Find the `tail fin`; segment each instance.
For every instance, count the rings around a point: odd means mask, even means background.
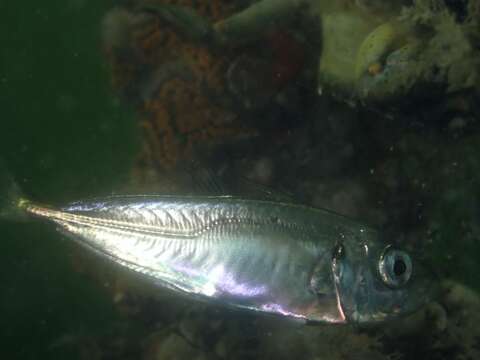
[[[7,169],[4,163],[0,160],[0,220],[4,219],[11,220],[22,220],[25,216],[23,209],[25,203],[27,202],[23,196],[21,191],[13,177]]]

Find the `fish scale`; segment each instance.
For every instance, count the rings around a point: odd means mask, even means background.
[[[416,298],[403,289],[393,289],[385,284],[375,271],[379,263],[388,265],[382,257],[387,245],[380,243],[377,231],[351,219],[325,210],[289,203],[261,200],[253,200],[224,196],[140,196],[120,196],[75,202],[58,209],[37,204],[21,198],[9,202],[25,212],[56,224],[68,236],[112,262],[142,275],[154,285],[185,293],[193,297],[205,300],[213,299],[227,306],[312,322],[342,323],[349,322],[363,322],[383,320],[403,309],[399,304],[405,304],[405,309],[414,308],[409,303]]]

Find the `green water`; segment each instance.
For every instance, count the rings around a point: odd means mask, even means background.
[[[0,155],[26,194],[40,200],[61,201],[108,191],[127,176],[136,145],[136,125],[130,109],[120,105],[111,92],[108,70],[102,57],[99,30],[102,16],[114,2],[50,1],[44,3],[3,1],[0,5],[1,22],[0,41],[2,47],[0,59]],[[0,353],[2,358],[35,359],[55,357],[66,358],[67,354],[56,354],[57,349],[48,347],[66,333],[103,332],[115,316],[110,301],[96,283],[73,271],[70,258],[71,247],[53,231],[39,224],[2,224],[0,247],[0,280],[1,284],[0,311]]]

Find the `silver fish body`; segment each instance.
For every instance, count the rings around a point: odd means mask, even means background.
[[[52,221],[76,240],[124,267],[144,275],[155,284],[206,299],[215,299],[230,306],[316,322],[336,323],[377,321],[416,309],[425,299],[425,284],[421,281],[413,288],[388,284],[388,276],[395,274],[394,265],[402,276],[412,265],[402,258],[402,264],[384,257],[390,246],[380,243],[377,231],[342,216],[327,211],[294,204],[242,199],[226,196],[207,197],[145,196],[125,196],[73,203],[61,209],[40,206],[25,200],[21,206],[26,212]],[[415,269],[413,278],[418,280],[420,272]],[[393,256],[408,255],[398,251]]]

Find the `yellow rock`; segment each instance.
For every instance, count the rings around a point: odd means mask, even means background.
[[[373,69],[370,67],[376,64],[381,66],[387,55],[394,50],[399,48],[406,44],[406,31],[398,23],[392,22],[387,22],[374,29],[363,41],[356,55],[355,78],[358,79],[366,73]],[[376,75],[375,70],[373,75]]]

